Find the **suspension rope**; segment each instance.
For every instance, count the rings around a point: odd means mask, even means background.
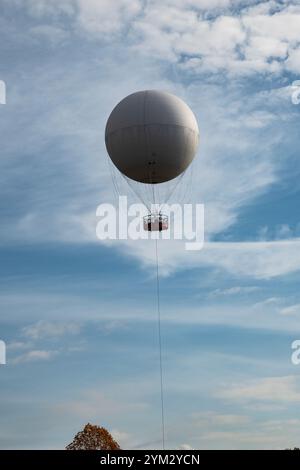
[[[160,298],[160,294],[159,273],[159,269],[158,246],[158,240],[156,237],[155,241],[156,255],[156,276],[157,298],[157,311],[158,331],[159,353],[160,380],[160,387],[161,409],[161,419],[162,441],[162,445],[163,451],[165,448],[165,431],[164,410],[164,395],[163,390],[164,392],[163,381],[163,373],[162,352],[161,329],[161,319]]]

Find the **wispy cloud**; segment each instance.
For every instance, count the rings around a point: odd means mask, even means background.
[[[252,401],[287,403],[300,402],[300,389],[299,378],[296,376],[284,376],[280,377],[270,377],[254,380],[247,383],[231,386],[216,393],[217,397],[245,402]]]
[[[27,349],[31,347],[32,347],[32,343],[28,341],[11,341],[11,342],[7,344],[7,348],[12,351],[15,351]]]
[[[160,254],[161,274],[167,274],[171,273],[179,269],[187,269],[199,267],[218,268],[236,276],[242,276],[246,278],[269,279],[295,272],[300,271],[300,243],[299,239],[293,239],[289,240],[264,242],[206,242],[202,251],[192,253],[185,251],[183,243],[172,241],[162,241],[160,245]],[[144,241],[138,241],[134,243],[128,241],[126,245],[128,253],[137,258],[146,266],[151,266],[155,264],[154,250],[149,248],[153,245]],[[121,241],[118,246],[122,247]]]
[[[62,409],[65,413],[79,416],[83,420],[87,422],[90,421],[103,419],[103,416],[108,416],[124,412],[130,410],[133,412],[135,410],[142,410],[147,407],[147,404],[142,402],[135,402],[131,401],[126,403],[119,403],[115,400],[109,397],[103,392],[93,389],[91,390],[87,390],[77,399],[73,400],[57,405],[57,409]]]
[[[55,357],[59,353],[58,351],[36,350],[32,350],[25,353],[14,358],[10,361],[13,364],[19,364],[32,362],[43,361],[48,361]]]
[[[222,414],[211,411],[196,413],[193,414],[193,419],[196,425],[203,428],[208,427],[215,427],[220,429],[224,428],[233,427],[241,427],[246,424],[250,423],[250,419],[248,415],[226,414]]]
[[[283,308],[280,310],[280,314],[285,315],[299,315],[300,313],[300,304],[294,304],[296,305],[291,305]]]
[[[22,335],[33,340],[38,340],[48,338],[59,337],[70,334],[73,335],[80,333],[80,326],[78,323],[70,322],[68,323],[50,322],[42,320],[34,324],[24,327],[22,331]]]
[[[213,291],[210,293],[210,297],[231,296],[239,295],[248,294],[255,292],[259,290],[259,286],[235,286],[225,289],[217,289]]]

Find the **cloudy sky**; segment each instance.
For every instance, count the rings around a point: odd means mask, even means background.
[[[193,168],[192,201],[205,204],[205,247],[201,252],[187,252],[180,242],[160,242],[162,331],[165,390],[166,446],[170,448],[280,448],[300,446],[300,368],[291,363],[291,342],[300,338],[300,221],[299,106],[293,103],[297,91],[292,83],[300,78],[300,10],[299,1],[203,0],[0,0],[0,77],[7,85],[7,105],[0,105],[1,152],[0,165],[0,309],[0,338],[7,343],[7,365],[0,367],[0,448],[64,448],[87,421],[107,427],[124,448],[157,448],[161,447],[159,378],[155,292],[154,240],[101,243],[95,236],[97,206],[103,202],[116,202],[104,145],[104,125],[111,110],[120,99],[137,90],[160,89],[174,93],[190,104],[199,122],[201,142]]]

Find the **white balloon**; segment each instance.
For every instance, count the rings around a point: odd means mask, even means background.
[[[131,179],[142,183],[153,184],[166,182],[175,178],[185,171],[195,156],[199,140],[199,131],[196,119],[192,111],[184,101],[172,94],[155,90],[148,90],[134,93],[126,97],[114,108],[109,117],[106,125],[105,136],[106,147],[111,160],[121,173]]]

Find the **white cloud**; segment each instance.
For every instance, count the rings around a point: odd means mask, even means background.
[[[295,376],[283,376],[281,377],[269,377],[250,381],[246,383],[232,386],[222,390],[216,393],[216,396],[225,399],[243,401],[241,402],[255,401],[289,403],[300,402],[300,390],[299,377]]]
[[[214,18],[208,20],[202,15],[198,15],[196,9],[191,9],[188,3],[176,2],[162,5],[157,2],[151,2],[145,9],[144,15],[132,24],[132,34],[137,33],[138,40],[135,46],[139,52],[152,55],[167,60],[180,60],[181,56],[187,54],[194,57],[186,60],[185,69],[197,67],[199,74],[205,71],[216,72],[222,70],[228,72],[230,76],[258,72],[279,73],[285,69],[294,67],[294,60],[287,62],[288,53],[295,54],[298,50],[298,35],[300,20],[299,10],[283,6],[278,2],[267,2],[263,5],[244,8],[242,3],[238,5],[232,4],[232,9],[220,10]],[[205,5],[197,5],[199,9]],[[240,8],[239,15],[235,13]]]
[[[246,414],[224,415],[211,411],[199,414],[204,416],[204,420],[197,422],[197,412],[195,422],[192,421],[190,425],[193,435],[189,437],[195,448],[218,449],[262,449],[291,448],[297,445],[299,422],[299,420],[294,418],[285,418],[285,414],[279,413],[287,408],[277,406],[273,403],[268,403],[254,409],[258,414]],[[272,417],[276,411],[276,418],[265,420],[261,418],[261,412],[271,413]],[[247,403],[247,413],[254,408],[251,403]]]
[[[132,445],[133,437],[130,433],[124,431],[118,430],[120,429],[113,428],[111,431],[111,433],[113,437],[118,443],[122,449],[130,449],[131,445]]]
[[[285,300],[279,297],[269,297],[262,301],[258,302],[254,304],[254,308],[261,308],[267,306],[277,306],[281,304],[281,303]]]
[[[14,358],[10,361],[13,364],[17,364],[33,362],[40,361],[47,361],[55,357],[58,353],[58,351],[36,350],[32,350]]]
[[[266,242],[207,242],[202,250],[197,252],[185,251],[183,242],[168,241],[162,240],[159,245],[159,258],[161,274],[168,274],[178,269],[188,269],[198,267],[204,267],[217,268],[234,275],[254,278],[259,279],[269,279],[295,272],[300,271],[300,239],[289,240]],[[137,258],[146,266],[151,266],[155,265],[155,259],[153,245],[150,241],[137,241],[133,242],[127,241],[126,246],[128,253]]]
[[[217,289],[213,291],[210,293],[210,297],[227,296],[237,295],[242,294],[247,294],[255,292],[260,288],[256,286],[235,286],[230,288],[224,289]]]
[[[243,16],[242,19],[244,25],[252,35],[262,39],[266,38],[281,41],[286,41],[292,45],[297,43],[299,39],[300,14],[294,11],[291,13],[287,7],[286,9],[272,15],[264,14],[259,15]]]
[[[219,449],[228,449],[232,450],[243,449],[272,449],[281,450],[292,447],[291,442],[294,442],[297,446],[297,438],[294,434],[295,429],[291,429],[287,426],[285,429],[287,433],[283,436],[282,431],[283,427],[281,427],[281,432],[266,433],[266,431],[257,429],[243,432],[238,430],[232,431],[212,431],[202,435],[200,439],[204,443],[208,444],[210,442],[214,444],[208,448]]]
[[[299,315],[300,313],[300,304],[296,304],[294,305],[288,306],[284,308],[281,309],[280,312],[283,315]]]
[[[191,445],[184,443],[185,444],[181,444],[179,447],[179,449],[188,451],[189,450],[193,450],[193,447]]]
[[[282,428],[284,424],[284,426],[293,427],[298,427],[299,429],[300,421],[300,420],[295,418],[291,418],[293,419],[287,419],[283,420],[277,419],[271,419],[267,421],[262,422],[262,428],[267,428],[268,432],[271,431],[276,431],[276,430],[280,431]]]
[[[295,50],[291,50],[289,54],[289,57],[286,62],[288,70],[292,71],[292,72],[300,74],[300,49],[293,49]]]
[[[126,34],[131,48],[143,54],[170,61],[181,61],[181,56],[187,54],[193,56],[185,62],[186,68],[194,68],[198,61],[198,72],[209,71],[213,73],[223,70],[231,76],[265,72],[279,73],[286,69],[299,72],[299,58],[298,35],[300,20],[300,6],[280,2],[275,0],[258,4],[254,2],[246,5],[241,1],[223,0],[173,0],[162,2],[155,0],[150,1],[145,4],[140,0],[65,0],[58,3],[54,0],[27,0],[26,4],[30,15],[50,21],[66,14],[71,21],[73,31],[83,33],[89,38],[113,41],[120,33]],[[211,18],[207,19],[206,11],[212,13]]]
[[[60,337],[68,334],[72,334],[72,335],[80,333],[80,326],[76,323],[72,322],[66,323],[53,322],[42,321],[42,320],[38,322],[29,326],[23,328],[22,333],[24,336],[29,338],[33,340],[38,340],[46,338]]]
[[[68,37],[68,34],[66,30],[60,27],[51,25],[39,25],[32,27],[29,32],[34,36],[36,36],[40,42],[41,38],[46,40],[50,42],[55,46],[56,46],[63,41]]]
[[[86,422],[91,422],[103,420],[103,416],[110,416],[114,414],[119,414],[125,410],[137,411],[142,410],[148,406],[144,403],[140,402],[127,401],[126,403],[122,402],[119,403],[105,394],[96,390],[87,390],[82,393],[82,396],[74,400],[70,400],[65,403],[58,404],[56,408],[58,410],[62,410],[67,414],[76,415]]]
[[[7,344],[7,349],[12,350],[20,350],[27,349],[33,346],[31,342],[17,341],[13,341]]]
[[[224,414],[211,411],[207,411],[209,412],[194,413],[193,417],[197,426],[204,428],[213,428],[213,427],[217,428],[240,427],[250,422],[250,418],[246,415],[228,414]]]
[[[130,21],[140,12],[142,4],[139,0],[100,0],[78,0],[78,20],[79,26],[88,33],[96,36],[105,37],[110,40],[112,39],[111,35],[120,32],[126,25]]]
[[[260,59],[264,61],[271,57],[283,59],[287,57],[288,45],[286,42],[282,42],[278,39],[273,37],[267,36],[266,37],[260,36],[253,36],[250,40],[249,44],[245,47],[244,51],[247,59],[251,60]]]
[[[170,7],[185,8],[192,7],[197,10],[206,10],[223,9],[231,5],[234,1],[239,4],[242,0],[165,0],[163,3]],[[155,5],[159,5],[159,0],[151,0],[147,3]]]
[[[63,14],[72,16],[75,12],[76,0],[25,0],[25,4],[27,7],[30,14],[35,17],[39,18],[47,16],[58,17]],[[24,5],[24,0],[13,0],[19,3],[23,3]]]

